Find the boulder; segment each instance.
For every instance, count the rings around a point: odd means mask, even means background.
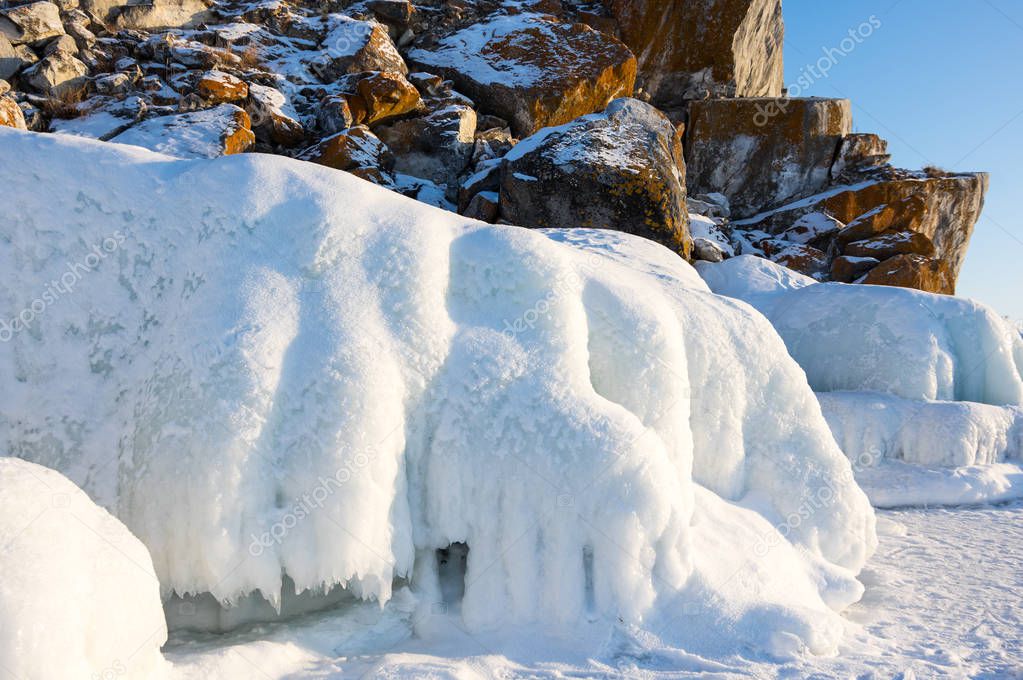
[[[833,178],[846,178],[850,181],[869,173],[874,170],[888,166],[891,158],[887,148],[887,141],[875,134],[869,133],[848,134],[842,141],[831,172]]]
[[[831,264],[830,280],[843,283],[851,283],[865,274],[878,265],[880,261],[872,257],[853,257],[844,255],[835,258]]]
[[[211,109],[161,116],[145,120],[116,136],[110,141],[139,146],[180,158],[212,158],[220,156],[241,153],[249,149],[256,140],[251,130],[249,116],[243,109],[231,104],[222,104]]]
[[[560,125],[583,115],[602,110],[612,99],[633,94],[637,62],[628,48],[616,39],[582,24],[566,24],[547,16],[526,12],[520,14],[495,16],[443,37],[432,47],[422,46],[409,52],[409,60],[422,69],[440,74],[453,81],[458,89],[471,97],[482,111],[507,119],[517,137],[527,136],[544,127]]]
[[[213,16],[205,0],[153,0],[149,4],[129,4],[122,7],[114,23],[119,29],[150,30],[176,28],[193,28],[210,20]]]
[[[300,153],[297,158],[336,169],[352,172],[357,171],[390,170],[393,166],[393,159],[386,145],[365,126],[357,126],[329,137]],[[365,178],[365,171],[363,174],[357,173]]]
[[[471,199],[467,207],[461,214],[469,218],[491,223],[495,222],[499,214],[499,193],[485,191],[477,194]]]
[[[826,253],[819,249],[809,245],[794,243],[786,246],[772,255],[771,260],[788,268],[819,280],[823,280],[830,271],[830,261]]]
[[[14,45],[10,41],[5,34],[0,33],[0,79],[6,79],[10,78],[21,70],[25,65]]]
[[[911,254],[902,254],[883,261],[868,273],[861,283],[865,284],[904,287],[933,293],[955,295],[956,276],[946,260]]]
[[[921,233],[908,231],[902,231],[882,234],[868,239],[852,242],[843,248],[843,254],[854,257],[872,257],[880,260],[884,260],[902,254],[914,254],[926,256],[933,256],[935,252],[935,246],[928,237]]]
[[[28,4],[0,11],[0,32],[13,44],[29,44],[36,45],[57,36],[63,35],[65,31],[61,22],[59,7],[55,3],[43,1]]]
[[[249,89],[248,85],[240,79],[227,73],[217,70],[211,70],[202,74],[196,84],[196,90],[203,99],[211,103],[223,103],[236,102],[247,98]]]
[[[358,95],[362,101],[365,112],[364,124],[371,125],[402,116],[416,110],[420,105],[421,99],[418,90],[400,73],[377,72],[357,81],[356,88]]]
[[[604,113],[585,116],[563,126],[544,130],[522,141],[505,157],[501,172],[500,209],[502,219],[513,224],[529,227],[582,227],[619,230],[657,240],[687,258],[691,249],[685,188],[685,166],[678,134],[671,122],[656,108],[634,99],[624,98],[612,102]]]
[[[822,213],[848,225],[834,235],[834,248],[840,254],[862,256],[869,254],[858,246],[849,251],[850,245],[857,242],[884,244],[891,239],[902,240],[898,252],[926,257],[930,255],[943,261],[954,282],[961,268],[973,229],[982,211],[989,179],[986,173],[949,174],[938,176],[890,170],[886,179],[877,179],[855,185],[835,187],[826,192],[733,224],[737,232],[781,234],[802,217],[812,213]],[[889,250],[871,255],[878,258],[899,253]]]
[[[27,130],[26,122],[22,110],[14,98],[0,93],[0,126],[13,127],[13,128]],[[0,83],[5,83],[5,81],[0,81]]]
[[[298,114],[294,110],[283,93],[274,88],[253,83],[248,86],[248,98],[246,109],[250,116],[253,128],[257,134],[276,144],[287,147],[292,147],[301,143],[305,137],[305,131],[298,119]]]
[[[394,72],[404,75],[408,73],[408,68],[390,38],[385,26],[374,21],[361,21],[342,15],[330,15],[331,25],[321,45],[321,53],[309,66],[324,83],[330,83],[346,75],[370,71]]]
[[[818,99],[755,98],[751,99],[714,99],[692,102],[685,138],[689,194],[720,192],[729,200],[733,217],[744,218],[791,200],[821,192],[830,182],[832,164],[840,144],[851,128],[850,101],[843,99]]]
[[[617,20],[621,38],[637,57],[640,84],[656,103],[667,106],[679,104],[684,100],[701,99],[709,95],[717,97],[778,97],[783,91],[783,47],[784,29],[781,0],[605,0],[605,4]]]
[[[424,116],[403,120],[376,128],[378,134],[395,156],[395,168],[397,172],[426,179],[438,184],[448,186],[453,195],[459,177],[467,168],[473,152],[477,117],[473,109],[463,104],[441,101],[430,101],[431,112]]]
[[[22,76],[25,82],[40,92],[53,96],[60,96],[84,84],[88,75],[88,69],[85,64],[71,54],[61,51],[57,51],[25,71]]]

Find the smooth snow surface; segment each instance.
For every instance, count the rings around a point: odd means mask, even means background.
[[[0,457],[0,677],[31,680],[62,680],[101,677],[161,679],[168,667],[159,651],[167,636],[158,582],[147,550],[118,520],[92,502],[79,488],[55,471],[17,458]]]
[[[765,319],[746,305],[709,293],[687,265],[659,250],[644,263],[623,264],[623,254],[658,248],[634,238],[591,232],[580,242],[527,230],[473,223],[324,167],[258,154],[184,162],[122,145],[0,130],[0,181],[9,191],[2,236],[0,298],[5,311],[0,371],[13,377],[0,396],[0,440],[6,451],[60,469],[121,518],[149,548],[164,594],[206,593],[230,603],[257,589],[277,604],[285,573],[299,592],[344,585],[351,597],[394,602],[393,582],[403,576],[402,606],[421,613],[444,607],[469,631],[538,624],[564,631],[585,621],[620,622],[672,642],[785,656],[835,651],[841,630],[837,613],[861,594],[854,576],[875,548],[874,516],[799,369]],[[464,575],[458,562],[441,564],[436,552],[457,542],[468,546]],[[680,605],[697,609],[700,627],[677,620]]]

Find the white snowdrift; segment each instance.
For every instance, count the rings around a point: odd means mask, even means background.
[[[699,269],[713,291],[749,302],[769,318],[816,391],[863,390],[881,392],[916,400],[968,401],[999,405],[1023,405],[1023,339],[1006,320],[984,305],[969,300],[892,287],[837,284],[816,284],[766,260],[746,255],[717,264],[702,263]]]
[[[715,292],[749,302],[770,318],[817,392],[826,418],[841,448],[852,461],[857,480],[877,507],[988,502],[1023,496],[1023,473],[1017,465],[1023,456],[1021,412],[1023,401],[1023,343],[1013,326],[983,305],[967,300],[890,287],[817,283],[779,265],[757,257],[741,256],[719,264],[699,263],[699,272]]]
[[[862,592],[854,576],[876,545],[873,515],[799,370],[766,320],[745,305],[712,294],[685,264],[636,239],[590,231],[574,236],[470,223],[327,168],[256,154],[183,162],[130,147],[0,130],[0,181],[9,195],[0,232],[1,375],[10,376],[0,394],[0,444],[13,454],[60,469],[121,518],[149,548],[165,596],[207,593],[229,604],[256,590],[278,604],[285,573],[299,591],[342,585],[359,598],[387,600],[395,577],[408,576],[424,608],[444,599],[471,630],[511,623],[570,624],[590,615],[636,624],[663,619],[666,639],[689,629],[670,616],[681,593],[697,599],[731,642],[777,653],[834,651],[840,626],[835,613]],[[464,580],[456,563],[439,566],[435,551],[454,543],[469,545]]]
[[[5,677],[38,680],[105,677],[158,679],[167,669],[159,648],[168,639],[157,579],[147,550],[120,522],[90,500],[79,488],[55,471],[16,458],[0,457],[0,669]]]
[[[929,402],[909,400],[877,393],[834,392],[818,394],[825,416],[839,444],[853,462],[857,478],[876,507],[911,505],[945,505],[1000,501],[1023,496],[1023,471],[1018,467],[1023,461],[1023,409],[965,402]]]

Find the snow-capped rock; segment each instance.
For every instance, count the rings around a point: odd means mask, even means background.
[[[234,104],[221,104],[215,108],[199,111],[161,116],[145,120],[114,137],[111,141],[139,146],[180,158],[208,158],[245,152],[256,139],[250,128],[250,119],[244,110]]]
[[[500,209],[502,218],[508,223],[533,227],[577,227],[614,229],[657,240],[686,257],[693,246],[688,227],[685,185],[686,168],[678,133],[670,121],[654,107],[634,99],[623,98],[612,102],[603,113],[585,116],[561,127],[545,129],[518,143],[504,158],[501,170]]]
[[[694,620],[720,645],[747,646],[781,655],[834,651],[843,628],[835,613],[863,592],[853,578],[875,546],[873,515],[798,368],[764,318],[745,305],[711,294],[683,259],[651,242],[621,233],[578,230],[546,233],[471,223],[323,167],[259,154],[185,162],[124,146],[0,129],[0,158],[0,180],[10,190],[4,229],[2,309],[15,310],[0,326],[0,371],[14,377],[0,394],[0,447],[57,466],[122,519],[148,547],[165,595],[209,592],[228,603],[256,590],[278,602],[285,574],[299,591],[341,585],[358,598],[387,600],[395,577],[408,576],[422,608],[444,604],[435,551],[463,542],[468,548],[463,597],[450,603],[470,630],[518,623],[555,628],[589,617],[650,627],[663,639],[685,639]],[[698,619],[676,620],[682,601],[698,605]]]
[[[603,110],[614,98],[632,96],[636,74],[636,60],[628,48],[616,39],[582,24],[568,24],[545,15],[524,12],[519,14],[497,15],[441,38],[431,47],[419,47],[410,51],[409,59],[424,70],[438,73],[454,81],[459,90],[471,97],[485,112],[495,114],[509,121],[516,136],[525,137],[544,127],[561,125],[579,116]]]
[[[56,471],[16,458],[0,457],[0,574],[0,665],[10,677],[37,680],[65,680],[69,678],[117,677],[160,680],[168,668],[159,651],[168,638],[158,583],[147,548],[119,521],[92,502],[85,493]]]

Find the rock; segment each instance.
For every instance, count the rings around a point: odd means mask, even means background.
[[[419,92],[403,75],[396,73],[374,73],[357,81],[356,90],[363,103],[365,111],[365,124],[371,125],[402,116],[414,111],[420,106],[421,100]]]
[[[29,85],[40,92],[53,96],[59,96],[70,91],[75,88],[83,86],[88,75],[88,69],[85,64],[71,54],[59,51],[47,57],[24,72],[22,77]]]
[[[288,101],[285,95],[277,89],[253,83],[248,86],[248,101],[246,107],[251,119],[253,129],[260,135],[281,146],[295,147],[305,139],[305,131],[298,119],[298,115]]]
[[[875,134],[865,133],[849,134],[842,140],[838,154],[832,167],[831,173],[833,178],[846,177],[852,179],[868,173],[873,170],[887,166],[890,162],[891,158],[887,150],[887,141]]]
[[[958,275],[975,225],[981,214],[989,181],[986,173],[933,177],[908,177],[876,182],[863,187],[838,193],[823,200],[821,205],[827,213],[849,225],[836,236],[840,246],[886,232],[909,231],[924,235],[933,243],[935,256],[946,262],[954,280]]]
[[[854,257],[872,257],[879,260],[884,260],[902,254],[916,254],[930,257],[935,254],[935,246],[928,237],[921,233],[908,231],[881,234],[871,238],[850,243],[843,248],[843,254]]]
[[[16,74],[26,65],[20,57],[15,47],[3,33],[0,33],[0,79],[6,79],[10,78]]]
[[[787,230],[780,235],[783,239],[794,243],[805,244],[816,242],[833,236],[843,229],[844,225],[832,216],[819,212],[813,212],[802,216]]]
[[[490,223],[494,223],[498,219],[499,205],[499,194],[495,192],[484,191],[477,194],[473,197],[466,208],[462,213],[466,217]]]
[[[940,294],[955,295],[956,276],[948,263],[944,259],[930,258],[921,255],[903,254],[883,261],[868,273],[861,283],[865,284],[904,287]]]
[[[680,140],[674,126],[663,114],[651,106],[634,99],[624,98],[612,102],[604,113],[586,116],[561,127],[544,130],[520,142],[506,157],[502,166],[500,201],[501,218],[507,222],[525,227],[580,227],[610,229],[636,234],[661,242],[687,258],[691,249],[685,188],[685,168]]]
[[[0,126],[13,127],[13,128],[27,130],[26,120],[20,107],[13,97],[0,94]],[[6,81],[0,81],[0,83],[6,83]]]
[[[719,192],[727,196],[733,217],[744,218],[794,199],[815,194],[828,185],[832,165],[840,143],[851,129],[850,102],[843,99],[810,99],[759,98],[755,99],[713,99],[691,102],[689,123],[685,134],[689,194]]]
[[[92,33],[84,22],[69,22],[65,24],[66,33],[73,38],[80,50],[87,50],[92,49],[96,42],[96,35]]]
[[[637,54],[640,84],[656,104],[675,105],[686,99],[702,99],[708,92],[715,97],[779,97],[783,88],[783,48],[784,26],[780,0],[604,0],[617,21],[621,38]]]
[[[64,29],[60,17],[60,9],[55,3],[42,1],[28,4],[0,11],[0,32],[13,44],[29,44],[36,45],[51,38],[64,34]]]
[[[317,125],[321,132],[330,135],[340,133],[357,123],[346,96],[338,94],[325,97],[321,100],[316,112]]]
[[[693,246],[692,255],[695,260],[711,262],[713,263],[722,262],[725,258],[725,254],[721,247],[714,241],[703,237],[693,238]]]
[[[211,70],[201,75],[196,85],[197,93],[206,101],[217,104],[222,103],[238,102],[247,98],[249,93],[249,86],[239,78],[224,72],[216,70]]]
[[[467,167],[473,151],[476,125],[476,115],[473,109],[462,104],[441,102],[430,102],[435,108],[425,116],[400,121],[377,128],[378,134],[395,155],[395,168],[397,172],[427,179],[435,183],[446,185],[454,192],[459,177]]]
[[[393,166],[393,159],[386,145],[365,126],[357,126],[327,138],[298,155],[298,159],[316,163],[339,170],[349,171],[364,170],[390,170]],[[364,179],[366,174],[360,174]]]
[[[220,156],[241,153],[249,149],[256,140],[251,128],[249,116],[243,109],[231,104],[222,104],[214,108],[200,111],[161,116],[144,120],[115,137],[111,141],[139,146],[180,158],[212,158]]]
[[[324,83],[331,83],[345,75],[371,71],[392,72],[404,75],[408,73],[408,68],[391,40],[385,27],[375,21],[361,21],[342,15],[330,15],[332,26],[323,41],[321,48],[323,53],[309,65]]]
[[[560,125],[588,113],[603,110],[612,99],[633,94],[637,61],[627,47],[617,40],[582,24],[566,24],[531,12],[513,15],[497,15],[444,37],[432,48],[421,47],[408,53],[410,60],[423,69],[440,73],[473,99],[481,110],[507,119],[517,137],[527,136],[544,127]]]
[[[771,260],[788,268],[822,281],[830,270],[830,261],[826,253],[814,247],[803,244],[792,244],[786,246],[770,257]]]
[[[49,56],[59,52],[63,52],[70,55],[77,55],[79,50],[76,42],[71,36],[65,35],[61,35],[48,43],[43,51],[43,56]]]
[[[463,181],[458,190],[457,208],[460,213],[464,213],[472,199],[477,194],[484,191],[498,193],[500,189],[501,161],[494,159],[483,162],[477,166],[475,172]]]
[[[114,24],[120,29],[151,30],[174,28],[194,28],[211,19],[213,15],[208,6],[203,0],[153,0],[151,4],[130,4],[122,7]]]
[[[405,27],[409,26],[415,13],[415,9],[412,3],[407,0],[367,0],[366,7],[382,20],[393,24],[400,27]]]
[[[97,78],[94,82],[94,86],[99,94],[110,95],[122,94],[128,91],[131,85],[131,79],[126,73],[117,73]]]
[[[832,262],[831,267],[831,273],[830,277],[832,281],[844,283],[851,283],[878,265],[880,261],[872,257],[853,257],[844,255],[835,258]]]

